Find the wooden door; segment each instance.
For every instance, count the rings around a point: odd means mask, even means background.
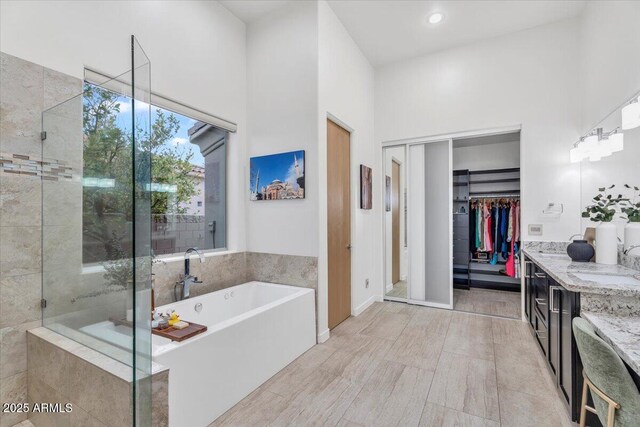
[[[400,281],[400,201],[400,166],[396,161],[392,161],[392,244],[392,283],[395,284]]]
[[[328,222],[328,306],[329,328],[332,329],[350,316],[351,312],[351,225],[350,184],[350,133],[333,122],[327,120],[327,188]]]

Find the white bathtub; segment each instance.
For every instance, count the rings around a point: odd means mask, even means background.
[[[169,368],[169,427],[205,427],[316,343],[315,308],[315,295],[312,289],[258,282],[250,282],[223,290],[160,307],[160,309],[174,309],[184,320],[206,325],[209,329],[204,333],[179,343],[153,335],[153,360]],[[196,312],[195,306],[202,303],[202,311]]]

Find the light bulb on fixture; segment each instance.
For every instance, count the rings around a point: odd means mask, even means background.
[[[597,146],[597,151],[601,158],[607,157],[612,155],[613,151],[609,140],[605,138],[598,141]]]
[[[436,24],[442,21],[443,17],[444,17],[442,13],[432,13],[428,18],[428,22],[431,24]]]
[[[584,157],[584,154],[582,148],[578,145],[579,146],[574,146],[570,151],[570,162],[573,163],[578,163],[582,161]]]
[[[588,157],[591,162],[599,161],[601,160],[603,156],[602,155],[598,150],[594,150],[594,151],[590,153]]]
[[[640,96],[622,109],[622,129],[625,130],[632,129],[640,126]]]
[[[590,157],[593,153],[597,152],[597,149],[598,139],[597,135],[591,135],[583,139],[581,144],[585,157]]]
[[[624,149],[624,134],[620,132],[616,131],[612,134],[608,138],[611,149],[613,153],[621,151]]]

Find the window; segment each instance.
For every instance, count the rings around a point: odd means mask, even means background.
[[[191,246],[206,249],[224,249],[226,245],[226,155],[227,131],[180,114],[152,105],[150,132],[139,142],[151,155],[151,181],[152,247],[155,255],[182,253]],[[131,248],[131,196],[128,185],[131,181],[131,99],[86,82],[83,102],[84,144],[83,211],[83,263],[92,263],[123,258],[117,255],[126,253]]]

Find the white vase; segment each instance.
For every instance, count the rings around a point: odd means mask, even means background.
[[[618,253],[617,238],[617,227],[612,222],[601,222],[596,228],[596,262],[602,264],[614,265],[618,262],[617,257]]]
[[[626,250],[630,247],[636,245],[640,245],[640,222],[630,222],[625,226],[624,233],[624,249]]]

